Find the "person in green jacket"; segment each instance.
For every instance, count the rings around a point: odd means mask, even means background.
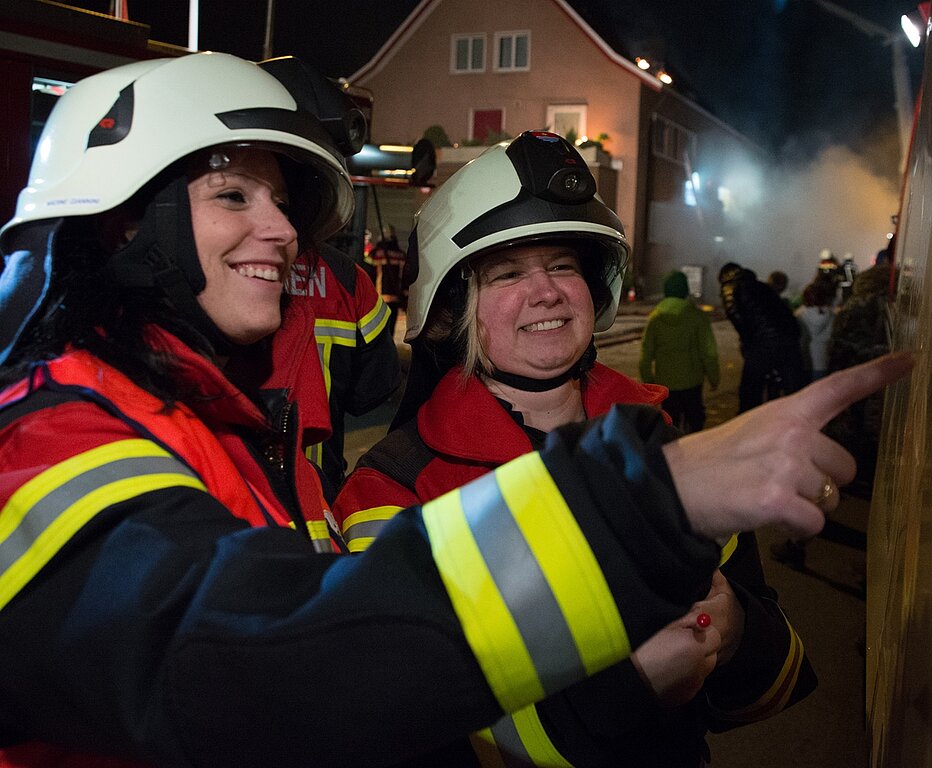
[[[678,270],[672,270],[664,280],[664,298],[650,314],[643,334],[639,367],[641,380],[647,383],[659,383],[669,388],[669,395],[662,405],[673,420],[673,424],[687,433],[701,431],[705,422],[705,411],[702,394],[703,380],[708,379],[711,388],[716,389],[719,383],[720,373],[716,341],[707,315],[690,300],[686,275]]]

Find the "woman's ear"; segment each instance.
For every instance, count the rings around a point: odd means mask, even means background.
[[[99,215],[96,222],[98,236],[102,244],[107,251],[112,253],[129,244],[138,232],[140,223],[139,217],[132,212],[130,206],[124,204]]]

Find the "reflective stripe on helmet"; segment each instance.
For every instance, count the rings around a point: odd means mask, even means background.
[[[532,453],[513,461],[459,489],[426,504],[422,512],[435,561],[467,639],[494,694],[505,711],[512,712],[628,656],[631,650],[627,635],[608,585],[584,536],[538,454]]]
[[[0,609],[18,594],[69,540],[79,530],[97,514],[108,507],[151,491],[173,487],[188,487],[207,492],[205,485],[190,468],[151,441],[140,439],[129,439],[107,444],[76,455],[45,470],[20,487],[0,510]]]

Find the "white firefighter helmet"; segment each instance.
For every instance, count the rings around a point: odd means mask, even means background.
[[[596,304],[595,331],[607,330],[613,323],[617,311],[629,248],[620,220],[597,195],[594,178],[576,149],[560,135],[542,131],[528,131],[511,141],[495,145],[455,173],[427,200],[417,215],[407,254],[409,288],[406,341],[410,342],[419,336],[444,280],[459,277],[453,269],[482,253],[511,245],[545,240],[574,240],[583,245],[580,256]]]
[[[149,60],[111,69],[80,81],[57,102],[40,137],[26,188],[20,193],[14,217],[0,230],[0,250],[7,258],[7,266],[0,274],[0,362],[7,358],[30,321],[39,316],[48,296],[60,233],[68,223],[114,209],[145,188],[149,199],[136,236],[112,255],[101,254],[120,285],[127,288],[159,285],[176,309],[214,340],[221,334],[194,300],[206,283],[194,242],[184,168],[180,161],[197,152],[225,146],[257,147],[281,154],[291,202],[290,213],[300,244],[332,235],[351,218],[354,206],[353,190],[343,158],[359,150],[364,140],[365,120],[341,89],[299,60],[288,56],[257,64],[223,53],[196,53],[177,58]]]
[[[282,81],[255,63],[222,53],[196,53],[177,58],[142,61],[108,70],[79,81],[56,104],[39,139],[27,186],[20,193],[14,217],[0,230],[0,249],[9,253],[11,233],[26,222],[98,214],[123,203],[174,162],[194,152],[218,145],[259,145],[287,155],[318,175],[321,199],[314,219],[306,223],[320,239],[336,232],[353,215],[353,191],[340,152],[315,115],[293,95]]]

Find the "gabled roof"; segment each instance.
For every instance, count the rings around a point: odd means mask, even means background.
[[[440,4],[444,0],[421,0],[408,16],[370,60],[349,78],[350,83],[364,84],[366,79],[373,76],[383,69],[401,47]],[[611,62],[641,79],[647,86],[657,91],[662,90],[663,85],[657,78],[640,69],[633,63],[615,51],[565,0],[551,0]]]

